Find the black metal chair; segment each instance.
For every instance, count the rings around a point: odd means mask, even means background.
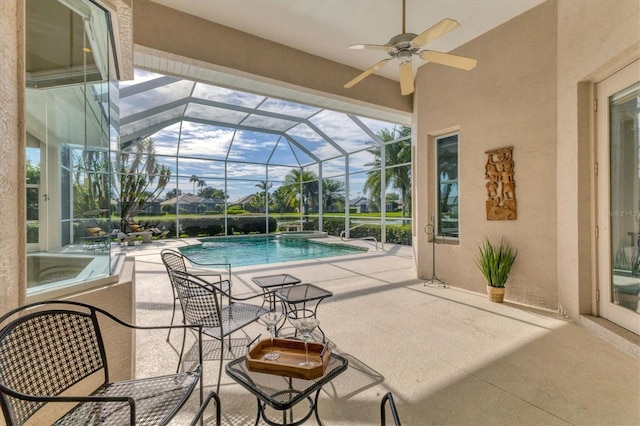
[[[200,404],[203,400],[202,367],[202,327],[195,325],[176,325],[171,328],[192,329],[198,335],[199,363],[191,370],[163,376],[116,382],[109,382],[109,370],[100,322],[105,321],[132,329],[141,330],[163,329],[167,326],[137,326],[129,324],[102,309],[82,303],[67,301],[45,301],[34,303],[12,310],[0,318],[0,384],[0,402],[6,423],[10,425],[22,425],[46,407],[49,416],[52,409],[57,410],[55,425],[103,424],[122,425],[165,425],[175,416],[199,383]]]
[[[214,400],[216,405],[216,425],[220,426],[221,422],[221,402],[219,397],[216,392],[210,391],[207,395],[204,401],[201,405],[196,415],[190,424],[190,426],[195,426],[199,423],[202,424],[203,419],[205,411],[207,407],[211,400]]]
[[[190,273],[197,276],[205,278],[207,282],[218,287],[225,292],[231,293],[231,265],[228,263],[219,263],[203,264],[192,260],[178,251],[169,249],[165,249],[161,251],[161,258],[169,275],[171,270],[176,270]],[[175,318],[177,295],[174,286],[171,286],[174,298],[173,303],[173,311],[171,321],[172,326]],[[168,330],[167,341],[169,341],[171,329]],[[227,278],[223,281],[222,275],[226,275]],[[210,268],[219,268],[217,269],[208,269]]]
[[[385,406],[388,401],[389,405],[389,408],[394,421],[394,426],[401,426],[401,422],[399,417],[392,393],[390,392],[384,395],[381,401],[380,408],[381,422],[381,426],[386,426],[386,417]]]
[[[231,334],[254,322],[263,314],[270,311],[261,305],[255,305],[242,302],[255,298],[263,299],[263,293],[255,294],[248,297],[234,297],[196,276],[189,273],[177,270],[170,270],[170,275],[172,284],[179,298],[185,324],[202,325],[202,333],[219,341],[221,347],[219,371],[216,392],[219,391],[224,355],[224,338],[228,336],[229,340],[228,348],[231,352]],[[222,307],[220,300],[223,296],[228,298],[230,302],[228,306]],[[187,336],[183,336],[183,342],[180,357],[181,361],[184,351],[184,341]]]

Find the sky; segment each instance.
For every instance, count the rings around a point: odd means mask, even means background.
[[[135,80],[121,83],[120,110],[121,140],[135,134],[142,137],[151,136],[154,140],[159,161],[172,170],[172,182],[167,186],[166,191],[177,187],[185,193],[193,193],[193,183],[188,181],[193,174],[210,186],[224,191],[225,167],[226,162],[227,190],[230,202],[259,191],[257,184],[265,179],[273,183],[272,191],[278,187],[292,168],[301,166],[319,175],[319,167],[314,157],[322,161],[322,176],[344,181],[345,152],[350,153],[350,199],[362,195],[368,164],[373,162],[373,155],[366,150],[374,145],[374,140],[361,126],[368,128],[373,135],[384,129],[394,129],[394,124],[357,116],[356,121],[346,114],[259,95],[183,80],[169,78],[143,70],[135,70]],[[164,123],[166,127],[150,133],[143,130]],[[237,109],[225,109],[228,104]],[[171,102],[171,108],[162,106]]]

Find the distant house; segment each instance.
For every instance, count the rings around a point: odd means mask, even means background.
[[[369,200],[365,197],[359,197],[349,200],[349,207],[352,208],[356,207],[356,213],[365,213],[369,211]]]
[[[170,205],[174,207],[176,211],[180,211],[194,214],[197,213],[202,213],[210,211],[215,211],[220,205],[224,205],[224,199],[209,199],[189,194],[184,194],[167,200],[160,203],[161,206]]]
[[[238,200],[231,202],[227,203],[229,207],[236,206],[240,207],[243,210],[250,210],[250,204],[255,194],[251,194],[240,198]]]
[[[161,202],[157,201],[153,201],[151,202],[147,202],[144,206],[142,210],[139,212],[149,215],[161,214]]]
[[[372,208],[369,200],[365,197],[357,197],[349,201],[350,208],[356,208],[356,213],[366,213],[370,212],[377,211],[377,208]],[[393,202],[387,202],[385,205],[385,212],[391,212],[398,208],[401,208],[403,202],[399,201]]]

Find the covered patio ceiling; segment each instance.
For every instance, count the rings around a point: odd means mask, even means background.
[[[361,43],[384,44],[392,37],[402,32],[402,0],[308,0],[302,1],[280,0],[150,0],[156,3],[268,40],[327,59],[364,70],[385,57],[379,50],[351,51],[348,46]],[[430,43],[427,48],[445,52],[449,52],[522,13],[540,4],[545,0],[406,0],[406,31],[418,34],[445,18],[455,19],[461,24],[460,28]],[[375,74],[398,81],[397,66],[389,65],[378,69]],[[426,62],[416,61],[413,72]]]

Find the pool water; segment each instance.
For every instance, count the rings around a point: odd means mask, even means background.
[[[349,246],[320,243],[303,239],[278,239],[274,236],[258,236],[256,237],[228,237],[205,239],[200,240],[202,245],[180,248],[181,252],[196,262],[203,263],[229,263],[235,266],[246,266],[339,256],[348,254],[361,253],[367,250]]]

